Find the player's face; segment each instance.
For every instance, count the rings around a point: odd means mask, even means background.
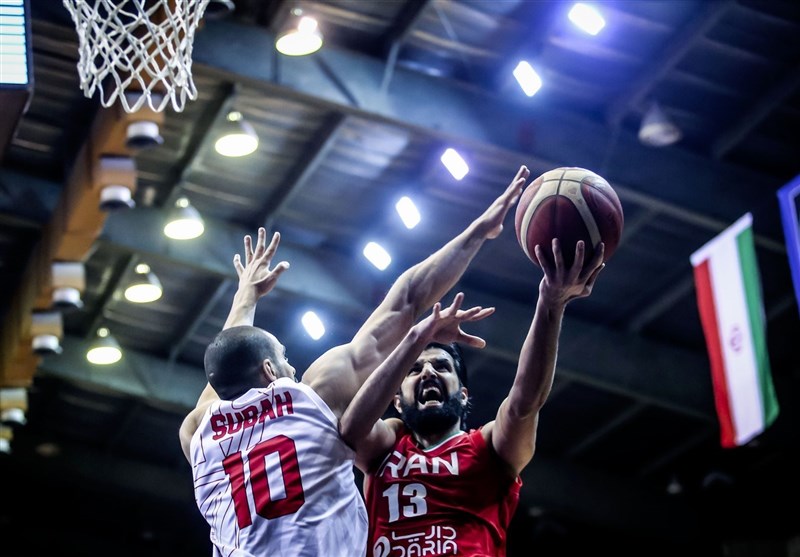
[[[408,372],[401,386],[401,396],[405,402],[410,403],[414,402],[420,410],[427,408],[434,408],[441,407],[447,398],[459,390],[459,382],[452,357],[444,350],[440,348],[427,348],[420,356]]]
[[[286,353],[286,348],[278,341],[276,337],[265,331],[265,333],[269,337],[274,349],[274,353],[277,355],[276,360],[272,362],[275,373],[278,378],[285,377],[289,377],[296,380],[295,375],[296,371],[294,367],[290,365]]]
[[[461,388],[452,357],[445,351],[439,348],[429,348],[424,351],[409,371],[401,386],[401,390],[397,402],[397,407],[407,425],[414,431],[425,434],[443,432],[457,424],[464,414],[467,393]]]

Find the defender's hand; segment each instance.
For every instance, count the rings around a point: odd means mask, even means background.
[[[478,227],[478,231],[481,236],[490,239],[496,238],[503,231],[503,222],[511,207],[517,202],[525,184],[530,175],[529,169],[523,165],[520,168],[515,177],[502,195],[495,200],[479,218],[475,221]]]
[[[270,270],[270,265],[280,242],[280,232],[275,232],[268,247],[266,243],[266,231],[262,226],[258,231],[256,246],[253,249],[252,238],[248,235],[244,237],[245,264],[243,266],[239,253],[234,256],[233,263],[239,277],[239,291],[248,291],[258,298],[262,297],[272,290],[281,274],[289,268],[289,263],[283,260]]]

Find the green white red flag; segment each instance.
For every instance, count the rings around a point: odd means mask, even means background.
[[[766,340],[766,327],[760,278],[757,265],[752,228],[752,216],[749,212],[690,256],[694,268],[698,305],[710,360],[714,395],[720,426],[722,447],[735,447],[746,443],[766,429],[777,417],[779,408],[771,376]]]

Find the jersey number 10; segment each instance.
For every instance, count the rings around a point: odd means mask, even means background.
[[[304,503],[304,494],[295,444],[293,440],[285,436],[281,435],[261,442],[251,448],[246,455],[253,500],[257,514],[263,518],[272,519],[296,512]],[[224,469],[230,480],[239,529],[250,526],[252,522],[246,486],[245,467],[241,451],[227,456],[223,462]],[[271,455],[278,455],[281,478],[274,478],[273,487],[283,485],[284,497],[276,500],[270,490],[270,482],[267,473],[267,458]]]

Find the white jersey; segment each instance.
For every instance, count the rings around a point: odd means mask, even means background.
[[[196,503],[210,526],[215,556],[234,557],[351,557],[363,555],[366,547],[367,521],[365,506],[356,486],[353,472],[354,452],[340,439],[336,419],[332,411],[309,386],[282,377],[266,388],[252,389],[234,401],[215,401],[203,417],[191,443],[191,452]]]

